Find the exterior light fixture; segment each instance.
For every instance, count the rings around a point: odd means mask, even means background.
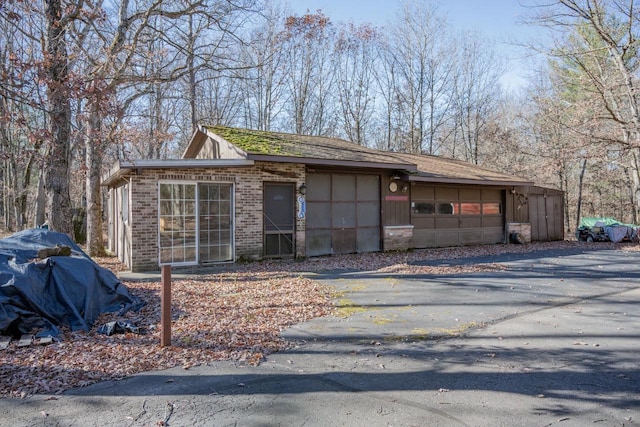
[[[304,195],[306,194],[307,187],[304,182],[298,187],[299,194]]]

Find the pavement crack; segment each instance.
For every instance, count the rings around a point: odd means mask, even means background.
[[[439,416],[456,423],[462,426],[469,427],[470,425],[450,414],[446,412],[420,403],[395,396],[393,399],[389,399],[377,396],[376,394],[372,394],[370,398],[389,404],[397,404],[421,410]],[[337,380],[322,375],[317,379],[331,386],[333,386],[348,392],[357,393],[366,393],[364,392],[374,393],[369,390],[354,387]]]
[[[559,308],[566,307],[574,304],[596,300],[602,298],[621,295],[625,293],[634,291],[640,289],[640,286],[635,286],[629,288],[619,289],[609,292],[580,297],[572,297],[567,300],[550,304],[546,304],[542,307],[529,310],[525,310],[501,317],[496,319],[483,322],[474,327],[471,327],[456,336],[444,336],[440,338],[444,340],[452,338],[466,337],[470,332],[482,329],[525,316]]]

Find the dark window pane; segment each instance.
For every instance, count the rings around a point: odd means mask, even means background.
[[[332,228],[352,228],[356,226],[356,203],[334,203],[332,206]]]
[[[325,174],[308,174],[307,177],[306,187],[307,185],[306,199],[309,201],[329,201],[331,197],[331,175]]]
[[[442,215],[451,215],[455,214],[457,210],[456,205],[457,204],[451,203],[438,203],[437,206],[437,214]]]
[[[380,195],[379,186],[379,177],[375,175],[358,175],[357,178],[357,196],[359,201],[375,201],[379,200]]]
[[[416,214],[426,214],[430,215],[435,213],[435,203],[433,202],[413,202],[412,205],[412,212]]]
[[[196,198],[196,192],[195,194],[196,189],[195,185],[188,184],[184,184],[184,198],[188,200],[195,200]]]
[[[331,204],[327,202],[307,202],[306,223],[306,228],[331,228]]]
[[[160,262],[163,264],[167,264],[172,262],[172,249],[170,248],[164,248],[160,250]]]
[[[160,184],[160,199],[170,199],[171,197],[171,185],[169,184]]]
[[[379,225],[380,221],[379,222],[380,211],[378,202],[359,202],[357,208],[357,215],[358,227],[374,227]]]
[[[355,176],[351,175],[333,175],[332,196],[333,201],[352,201],[356,200],[356,181]]]
[[[231,260],[232,258],[232,254],[231,245],[224,245],[226,246],[221,246],[218,248],[219,252],[218,259],[220,261],[224,261]]]
[[[186,201],[185,200],[184,209],[185,209],[184,212],[186,215],[195,215],[195,200],[192,201],[190,200]]]
[[[218,187],[219,189],[219,198],[220,200],[229,201],[231,198],[231,185],[222,185]]]

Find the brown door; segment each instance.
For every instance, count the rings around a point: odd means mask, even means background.
[[[547,241],[560,240],[564,239],[563,221],[564,221],[562,208],[563,204],[562,195],[556,194],[531,194],[529,197],[529,217],[531,225],[531,235],[532,241]]]
[[[264,257],[279,257],[292,256],[294,252],[295,206],[295,183],[264,183],[264,212],[263,216],[264,232]]]

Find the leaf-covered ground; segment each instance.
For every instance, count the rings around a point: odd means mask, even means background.
[[[217,360],[233,359],[256,365],[265,355],[286,347],[286,343],[278,333],[287,326],[330,313],[331,304],[328,290],[318,283],[306,278],[282,272],[244,271],[201,276],[188,280],[172,280],[172,346],[160,348],[160,282],[124,282],[131,293],[143,299],[147,304],[137,312],[130,312],[118,318],[111,314],[102,315],[89,333],[64,331],[61,341],[47,346],[18,348],[14,341],[6,351],[0,351],[0,396],[20,397],[38,393],[58,393],[72,387],[88,385],[99,381],[122,378],[140,372],[182,366],[187,368]],[[97,333],[98,327],[112,320],[128,320],[144,330],[144,334],[125,333],[108,336]]]
[[[37,393],[56,394],[70,388],[112,379],[119,379],[140,372],[180,366],[186,368],[219,360],[236,360],[257,365],[267,354],[287,348],[279,333],[288,326],[330,313],[333,309],[331,290],[300,273],[333,270],[371,270],[392,274],[459,274],[477,271],[495,271],[505,269],[501,264],[469,264],[454,266],[418,266],[419,261],[493,255],[508,252],[579,248],[623,248],[627,250],[638,250],[638,245],[584,244],[573,242],[556,242],[530,245],[498,245],[430,250],[387,254],[377,253],[309,259],[305,261],[276,261],[229,267],[214,274],[199,275],[187,280],[172,280],[172,346],[160,348],[160,284],[156,282],[125,282],[131,293],[142,298],[147,303],[140,311],[127,313],[124,317],[117,318],[110,314],[102,315],[89,333],[64,331],[60,341],[46,346],[18,348],[15,341],[5,350],[0,352],[0,397],[23,397]],[[108,336],[97,333],[97,328],[112,320],[128,320],[144,330],[144,334],[125,333]],[[96,260],[114,271],[123,269],[112,257]]]

